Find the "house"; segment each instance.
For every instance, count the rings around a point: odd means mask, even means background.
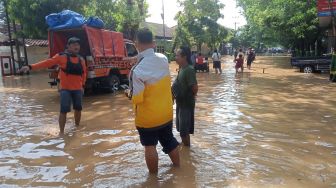
[[[48,41],[46,40],[34,39],[25,39],[25,44],[27,52],[27,58],[28,64],[33,64],[49,57],[48,45]],[[2,24],[1,26],[0,24],[0,56],[11,56],[10,48],[10,44],[11,42],[9,41],[7,25],[6,24]],[[19,43],[20,49],[20,53],[19,57],[23,60],[24,60],[24,51],[23,42],[20,38]],[[16,48],[15,50],[15,46],[13,46],[14,56],[15,62],[17,62],[18,62]],[[17,31],[20,31],[21,27],[17,25],[16,27]],[[16,63],[14,67],[18,68],[18,64]],[[11,28],[11,32],[14,33],[13,28]],[[12,41],[13,45],[14,41]]]
[[[149,29],[153,32],[156,43],[156,52],[163,53],[167,52],[171,52],[172,47],[173,43],[173,39],[176,27],[177,26],[172,27],[164,26],[165,30],[165,34],[164,36],[163,28],[163,24],[154,23],[150,22],[145,22],[140,24],[140,27],[146,27]]]

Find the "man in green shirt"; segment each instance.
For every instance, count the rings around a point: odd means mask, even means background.
[[[185,146],[190,146],[190,134],[194,134],[194,120],[195,100],[198,90],[198,88],[195,69],[191,65],[191,52],[189,47],[181,47],[176,54],[176,61],[180,68],[180,70],[176,80],[179,86],[180,97],[176,101],[177,106],[176,111],[176,123],[177,129],[180,133],[182,141]]]

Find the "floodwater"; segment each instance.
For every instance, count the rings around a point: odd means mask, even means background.
[[[133,121],[132,107],[123,94],[102,94],[85,97],[83,117],[81,125],[77,130],[73,125],[74,121],[71,112],[66,128],[66,136],[58,137],[58,123],[59,97],[55,88],[49,88],[47,84],[47,73],[39,72],[28,76],[3,78],[0,85],[0,187],[188,187],[336,187],[336,84],[328,83],[328,74],[315,74],[309,75],[297,72],[289,66],[288,58],[280,57],[259,57],[253,68],[254,69],[243,74],[236,74],[230,59],[226,59],[225,67],[222,75],[198,73],[199,89],[196,111],[196,128],[190,149],[181,146],[180,151],[182,164],[180,168],[171,167],[169,158],[160,151],[159,174],[156,178],[148,175],[143,152]],[[171,65],[172,75],[176,76],[176,66]],[[174,131],[179,140],[178,134]]]

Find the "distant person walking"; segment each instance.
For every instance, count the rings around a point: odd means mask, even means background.
[[[130,89],[126,94],[131,99],[134,106],[135,116],[135,124],[139,134],[141,143],[145,149],[145,160],[150,173],[158,173],[158,154],[155,146],[160,142],[164,153],[168,154],[173,164],[176,166],[180,165],[178,149],[179,144],[175,138],[172,131],[173,123],[173,102],[171,88],[171,81],[167,56],[158,53],[154,53],[154,45],[152,32],[149,29],[145,28],[138,31],[136,37],[136,44],[139,51],[138,62],[132,69],[130,76]]]
[[[22,67],[20,72],[25,72],[29,70],[36,70],[40,69],[47,68],[57,65],[60,67],[60,71],[59,75],[60,81],[60,109],[59,122],[60,134],[64,134],[65,125],[66,123],[67,113],[71,111],[71,103],[73,104],[75,123],[76,126],[79,126],[81,118],[82,104],[83,89],[86,81],[86,69],[85,60],[79,55],[80,49],[80,38],[73,37],[68,39],[67,44],[67,49],[65,52],[58,54],[51,58],[32,65]]]
[[[253,48],[249,48],[248,52],[247,53],[247,67],[250,71],[251,67],[251,66],[254,60],[255,60],[255,56],[256,56],[252,49]]]
[[[245,53],[244,55],[243,49],[240,48],[238,52],[237,56],[242,55],[243,58],[245,58]]]
[[[236,73],[238,73],[238,71],[240,68],[242,73],[243,73],[244,69],[243,63],[244,65],[244,59],[241,53],[238,58],[233,61],[237,64],[235,65]]]
[[[197,56],[196,52],[192,52],[191,61],[191,65],[195,67],[196,65],[197,60]]]
[[[214,70],[215,68],[215,72],[217,75],[219,71],[219,74],[222,74],[221,63],[221,54],[216,50],[218,49],[215,49],[213,55],[212,53],[213,65]]]
[[[334,51],[333,55],[332,53],[332,58],[330,73],[330,81],[332,82],[336,82],[336,52]]]
[[[239,50],[235,49],[234,54],[234,59],[237,59],[238,55],[238,51]]]
[[[190,146],[190,134],[194,134],[194,116],[196,96],[198,91],[198,86],[196,78],[196,74],[194,68],[187,63],[191,61],[190,59],[191,53],[189,47],[181,47],[176,54],[176,61],[180,68],[180,70],[174,84],[179,85],[179,95],[175,98],[177,106],[176,109],[176,124],[177,130],[180,134],[182,141],[185,146]]]

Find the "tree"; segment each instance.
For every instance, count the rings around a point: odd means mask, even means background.
[[[209,47],[214,48],[218,47],[219,45],[225,38],[228,33],[226,29],[222,26],[217,23],[218,19],[223,18],[223,16],[219,11],[225,6],[217,0],[178,0],[179,5],[184,9],[178,13],[175,18],[178,22],[176,33],[174,40],[174,46],[179,45],[186,44],[191,46],[196,45],[199,52],[203,43],[207,44]]]
[[[96,15],[102,19],[106,24],[107,28],[119,31],[124,33],[125,37],[134,40],[136,31],[137,31],[141,22],[144,22],[147,16],[147,12],[148,6],[144,0],[117,0],[113,1],[109,0],[92,0],[85,8],[85,15],[90,16]]]
[[[3,1],[0,1],[0,25],[3,25],[5,21],[5,11]]]
[[[318,21],[316,9],[316,3],[314,0],[307,4],[307,0],[276,0],[272,1],[258,0],[238,0],[240,6],[243,8],[246,19],[247,19],[248,27],[241,31],[247,36],[252,36],[251,43],[259,49],[262,43],[270,46],[277,44],[289,48],[294,48],[298,49],[303,53],[306,51],[310,51],[320,37],[319,36],[320,31],[318,27]]]
[[[139,24],[144,21],[147,16],[147,9],[148,7],[145,0],[93,0],[89,1],[85,0],[38,0],[40,1],[32,0],[7,0],[9,7],[10,17],[23,26],[23,32],[18,35],[24,35],[31,38],[47,38],[47,29],[48,27],[45,21],[45,16],[46,16],[52,13],[60,12],[66,9],[72,10],[86,16],[99,16],[105,23],[107,28],[123,32],[127,38],[134,39],[135,31],[139,28]]]
[[[79,12],[83,12],[83,6],[88,1],[84,0],[38,0],[40,1],[32,0],[6,0],[8,1],[10,17],[23,26],[23,33],[19,33],[28,37],[33,38],[47,38],[47,31],[46,33],[48,27],[45,21],[45,16],[46,16],[52,13],[59,12],[65,9],[73,10]]]

